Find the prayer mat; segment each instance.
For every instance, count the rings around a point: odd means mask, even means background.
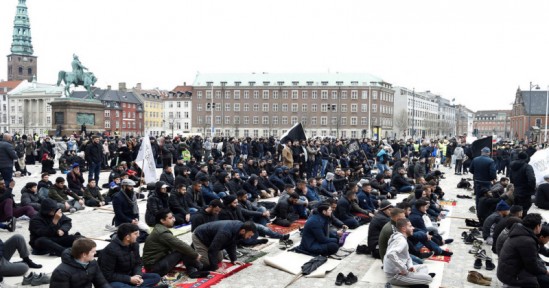
[[[267,255],[267,253],[262,251],[254,250],[247,248],[238,248],[236,253],[240,252],[241,256],[239,254],[238,260],[245,263],[249,263],[254,261],[266,255]]]
[[[247,247],[248,248],[253,250],[260,251],[272,245],[276,242],[278,242],[278,239],[273,239],[276,241],[270,241],[266,243],[262,244],[258,244],[253,246]]]
[[[440,205],[447,206],[455,206],[457,205],[457,201],[440,201]]]
[[[286,227],[281,226],[271,223],[267,224],[268,227],[272,230],[281,234],[288,234],[300,228],[304,227],[306,220],[304,219],[299,219],[297,220],[290,225],[292,226]]]
[[[432,257],[428,258],[428,260],[437,261],[443,262],[450,263],[451,257],[451,256],[433,255]],[[444,249],[445,251],[449,251],[449,249]]]
[[[246,263],[242,265],[235,265],[230,263],[222,262],[225,266],[225,274],[215,272],[211,272],[209,276],[205,278],[191,279],[186,277],[172,283],[172,287],[189,288],[197,288],[195,287],[205,288],[210,287],[218,283],[225,278],[229,277],[234,274],[252,265],[251,263]],[[222,268],[222,265],[218,266]]]

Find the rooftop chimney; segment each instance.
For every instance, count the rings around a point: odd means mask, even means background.
[[[186,86],[186,82],[184,82],[184,86]]]
[[[124,82],[120,82],[119,85],[119,91],[122,92],[126,92],[126,83]]]
[[[137,90],[141,90],[142,88],[142,84],[141,83],[137,83],[136,88]]]
[[[111,85],[107,85],[107,90],[111,90]]]

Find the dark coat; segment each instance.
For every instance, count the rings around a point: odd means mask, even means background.
[[[3,168],[12,168],[14,163],[13,161],[18,159],[14,147],[11,143],[4,141],[0,141],[0,169]],[[10,183],[6,183],[6,185],[8,184]]]
[[[549,183],[543,183],[538,186],[536,194],[535,204],[538,208],[543,209],[549,209]]]
[[[425,223],[422,216],[427,213],[423,213],[420,211],[415,207],[413,207],[412,210],[411,214],[409,215],[409,219],[411,223],[414,228],[414,232],[418,231],[427,232],[427,227],[426,229]]]
[[[532,166],[528,164],[525,160],[519,160],[521,159],[511,162],[510,169],[510,181],[514,184],[515,188],[514,193],[515,197],[520,198],[524,198],[529,197],[535,194],[536,185],[536,181],[534,172]]]
[[[103,157],[103,146],[99,143],[94,143],[92,142],[86,146],[85,154],[86,156],[86,161],[88,161],[88,163],[102,163]]]
[[[539,248],[538,243],[538,239],[532,230],[524,226],[520,223],[516,223],[509,232],[509,237],[505,242],[499,254],[497,269],[497,276],[500,281],[507,285],[520,286],[531,286],[535,287],[537,283],[536,275],[546,274],[545,266],[542,270],[537,264],[538,252]],[[521,274],[521,279],[518,279],[519,274]]]
[[[195,192],[192,187],[188,189],[186,195],[185,193],[185,198],[187,202],[187,204],[189,208],[193,208],[200,209],[205,206],[205,202],[201,191]]]
[[[245,219],[242,213],[240,205],[236,205],[238,206],[236,208],[228,207],[223,208],[219,215],[219,220],[238,220],[245,223]]]
[[[469,172],[473,174],[475,181],[491,181],[498,178],[497,177],[495,163],[492,159],[487,156],[483,155],[476,157],[472,160],[469,168]]]
[[[169,203],[169,207],[172,212],[172,213],[177,214],[183,217],[188,214],[190,213],[188,205],[185,198],[185,194],[182,194],[176,191],[172,191],[170,194],[168,202]]]
[[[191,227],[191,231],[193,231],[198,227],[203,224],[216,221],[218,220],[218,215],[213,214],[209,213],[205,210],[207,208],[205,207],[201,208],[198,212],[191,215],[191,222],[192,226]]]
[[[68,188],[78,193],[83,193],[82,190],[84,187],[84,179],[82,174],[81,172],[78,176],[72,171],[68,173],[66,179],[67,177]]]
[[[213,271],[218,269],[218,263],[224,259],[218,259],[218,252],[225,249],[228,254],[230,261],[233,262],[237,260],[236,250],[238,241],[242,238],[239,233],[244,222],[238,221],[223,220],[204,224],[199,227],[194,231],[194,235],[208,248],[209,267],[203,267]]]
[[[373,218],[370,224],[369,223],[367,242],[368,240],[368,247],[371,247],[371,249],[375,249],[378,244],[381,231],[385,225],[386,223],[390,222],[391,218],[382,211],[378,211]]]
[[[142,275],[142,260],[139,251],[139,244],[136,243],[124,246],[118,237],[115,237],[102,251],[99,255],[98,263],[104,276],[108,282],[120,282],[130,284],[131,277],[135,275]]]
[[[338,243],[337,238],[330,237],[329,226],[331,219],[323,215],[318,213],[313,213],[308,219],[302,231],[302,238],[300,248],[306,251],[317,251],[322,249],[321,245],[331,243]]]
[[[92,260],[85,268],[74,259],[71,255],[71,249],[69,248],[63,252],[61,259],[62,259],[62,263],[53,271],[50,283],[50,287],[61,288],[73,288],[77,287],[82,288],[91,288],[93,286],[97,288],[106,288],[111,287],[103,275],[96,260]]]
[[[57,224],[53,224],[53,216],[49,216],[49,212],[57,210],[57,204],[50,199],[46,199],[48,200],[43,201],[40,212],[34,215],[34,216],[29,223],[30,239],[29,243],[31,247],[35,247],[35,241],[41,237],[56,238],[60,237],[57,231],[60,230],[64,231],[64,235],[68,235],[68,233],[72,227],[72,219],[71,219],[63,214],[59,220]]]
[[[166,191],[166,193],[158,192],[159,188],[157,187],[156,191],[150,195],[147,200],[147,207],[145,215],[145,221],[148,225],[152,227],[156,225],[156,220],[155,216],[160,210],[165,209],[169,209],[169,195]],[[163,182],[157,182],[157,184]]]
[[[115,213],[114,220],[116,227],[124,223],[131,223],[133,219],[139,219],[139,213],[135,214],[133,210],[133,204],[122,194],[127,192],[121,191],[114,194],[112,202],[113,208]],[[128,197],[131,199],[134,193]]]
[[[338,200],[337,205],[337,207],[334,214],[340,221],[344,222],[348,219],[352,218],[355,216],[351,213],[352,211],[352,204],[346,197],[342,197]]]
[[[24,206],[29,206],[33,207],[36,211],[40,211],[41,204],[40,204],[42,200],[39,196],[38,193],[34,193],[25,188],[23,188],[21,192],[21,205]]]

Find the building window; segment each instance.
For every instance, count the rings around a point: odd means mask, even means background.
[[[282,104],[282,112],[288,112],[288,104]]]
[[[217,99],[221,99],[221,91],[215,91],[215,98]]]
[[[262,107],[262,111],[265,112],[269,112],[269,104],[267,103],[263,103]]]
[[[189,118],[189,112],[184,112],[184,118],[187,119]]]
[[[282,125],[287,125],[288,123],[288,117],[287,116],[283,116],[282,119]]]
[[[253,110],[254,112],[258,112],[259,110],[259,104],[255,103],[254,105],[253,103]]]
[[[377,112],[377,105],[376,104],[372,104],[372,112]]]
[[[361,112],[367,112],[368,108],[367,110],[367,104],[361,104]]]
[[[328,104],[321,104],[321,112],[327,112],[328,108]]]
[[[105,127],[106,129],[110,129],[111,128],[110,124],[110,120],[105,120]]]
[[[306,104],[302,104],[302,110],[301,108],[302,112],[308,112],[308,105]]]
[[[253,125],[255,125],[259,124],[259,117],[257,116],[253,116]]]
[[[249,116],[244,116],[243,123],[244,125],[248,125],[249,123]]]
[[[214,103],[215,107],[215,111],[219,111],[217,112],[221,111],[221,107],[222,108],[220,104],[219,103],[217,104]]]
[[[239,112],[240,110],[240,103],[234,103],[233,109],[235,112]]]
[[[274,125],[278,125],[278,116],[273,116],[272,119],[272,124]]]
[[[272,111],[274,112],[278,112],[278,104],[277,103],[273,103],[272,106]]]
[[[245,103],[243,107],[243,111],[246,112],[250,111],[249,110],[249,104],[247,103]]]
[[[338,98],[338,94],[337,91],[332,91],[332,99],[337,99]]]
[[[249,99],[249,91],[244,91],[244,99]]]
[[[184,129],[187,130],[189,129],[189,124],[190,123],[186,122],[184,124]]]
[[[118,121],[115,122],[116,126],[115,124],[117,130],[118,129],[120,128],[120,122]]]
[[[262,94],[263,92],[263,99],[269,99],[269,90],[263,90]]]
[[[177,103],[176,107],[177,105],[177,108],[181,108],[181,102],[179,101],[175,102]]]
[[[230,116],[225,116],[225,124],[230,124],[231,120],[230,122]]]
[[[322,116],[321,118],[320,125],[322,126],[326,126],[327,124],[327,118],[326,116]]]
[[[324,90],[322,91],[321,92],[321,99],[328,99],[328,91]]]
[[[123,118],[126,118],[126,113],[127,112],[123,111]]]
[[[47,124],[51,124],[51,116],[47,116],[46,119]]]
[[[357,112],[357,104],[351,104],[351,112]]]
[[[288,90],[287,92],[286,90],[282,92],[282,99],[288,99]]]
[[[259,131],[256,129],[254,129],[253,132],[253,137],[257,138],[258,136],[259,138]]]
[[[235,116],[234,119],[234,124],[240,124],[240,117],[239,116]]]
[[[317,99],[317,91],[312,91],[311,98],[312,99]]]
[[[292,99],[298,99],[298,91],[297,90],[293,90],[292,93]]]
[[[276,137],[277,135],[278,137],[278,130],[272,130],[271,133],[272,131],[272,135]]]
[[[221,116],[215,116],[215,124],[221,124]]]
[[[298,117],[294,116],[292,116],[291,119],[291,125],[295,125],[298,121]]]
[[[200,112],[202,111],[202,104],[200,103],[198,104],[197,105],[197,111]]]
[[[341,99],[347,99],[347,91],[341,91]]]
[[[268,125],[269,123],[269,116],[263,116],[262,119],[262,124],[264,125]]]
[[[342,126],[346,126],[347,124],[347,117],[341,117],[341,121],[340,122]]]
[[[352,90],[351,93],[351,99],[358,99],[358,91],[356,90]]]
[[[317,112],[317,104],[312,104],[311,107],[311,112]]]
[[[352,126],[356,126],[357,124],[357,117],[351,117],[351,124]]]
[[[306,91],[302,91],[302,99],[308,99],[308,92]]]
[[[259,99],[259,91],[255,90],[253,92],[253,98],[255,99]]]
[[[361,125],[367,125],[368,124],[367,117],[361,117]]]
[[[273,99],[278,99],[279,95],[278,96],[278,91],[274,91],[272,92],[273,94]]]
[[[225,99],[230,99],[231,97],[231,92],[229,91],[225,91]]]
[[[240,90],[235,90],[234,93],[234,99],[240,99]]]
[[[123,121],[122,128],[125,129],[126,127],[126,123],[127,122]]]
[[[110,118],[110,110],[105,110],[104,117],[106,118]]]
[[[225,103],[225,111],[230,111],[230,107],[231,107],[230,103]]]
[[[292,103],[291,110],[291,112],[298,112],[298,104],[296,103]]]
[[[311,117],[311,125],[316,126],[317,124],[317,117]]]
[[[372,98],[373,100],[377,100],[377,93],[378,95],[377,91],[372,91]]]

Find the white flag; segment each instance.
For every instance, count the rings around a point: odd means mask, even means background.
[[[545,182],[544,177],[544,176],[549,174],[549,148],[544,149],[536,151],[530,158],[529,164],[532,166],[535,174],[536,180],[536,184],[540,184]]]
[[[146,184],[147,183],[153,183],[157,181],[156,176],[156,166],[155,161],[150,142],[148,137],[143,137],[139,152],[135,161],[139,165],[140,165],[143,171]]]

